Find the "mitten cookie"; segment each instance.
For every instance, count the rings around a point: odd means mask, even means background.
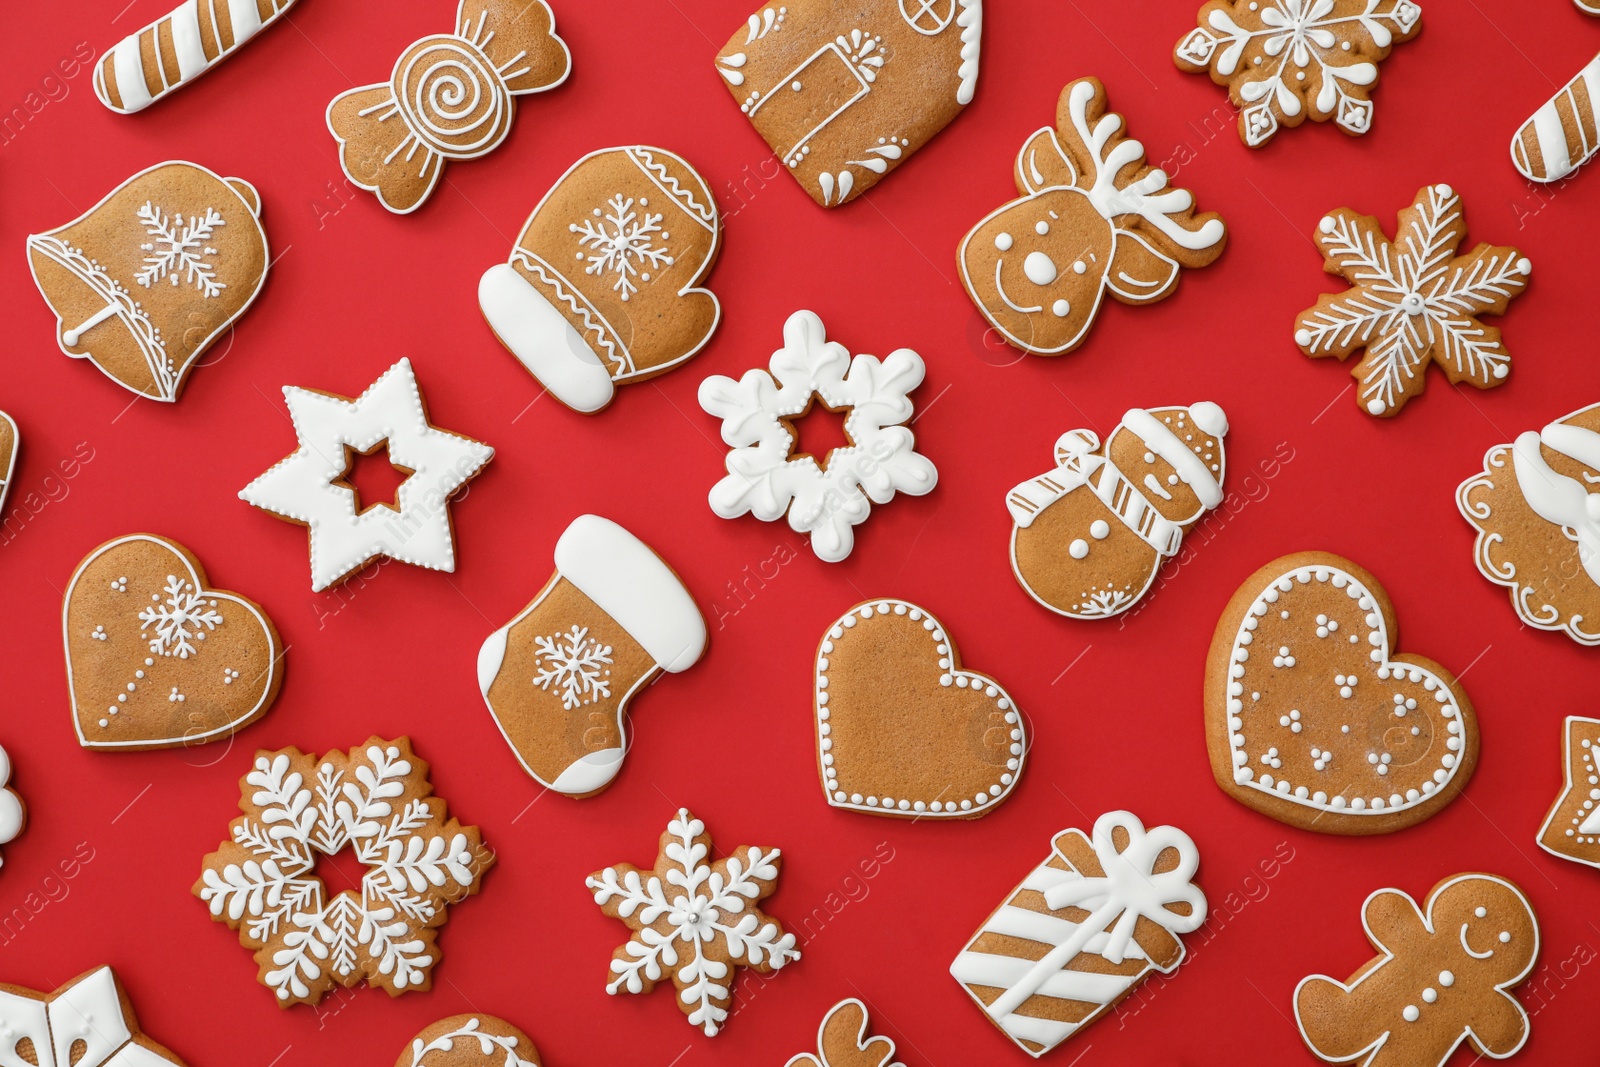
[[[0,1056],[9,1067],[184,1067],[182,1059],[141,1032],[130,1001],[110,967],[100,967],[76,978],[47,995],[17,986],[0,984],[0,1032],[7,1046]]]
[[[558,540],[554,554],[556,572],[542,591],[516,618],[487,638],[477,658],[480,689],[493,718],[527,772],[547,788],[574,797],[592,796],[610,786],[628,750],[625,719],[631,699],[662,672],[679,673],[697,663],[707,643],[704,619],[680,579],[660,557],[620,525],[592,514],[576,518]]]
[[[15,422],[8,414],[0,410],[0,509],[3,509],[15,471],[21,443],[19,431]]]
[[[1315,1056],[1332,1063],[1360,1063],[1362,1067],[1442,1067],[1457,1047],[1466,1041],[1477,1054],[1503,1060],[1523,1047],[1529,1032],[1529,1018],[1510,990],[1531,973],[1539,951],[1539,925],[1524,894],[1511,882],[1487,874],[1460,874],[1435,885],[1422,909],[1409,894],[1396,889],[1376,890],[1363,904],[1363,923],[1369,941],[1381,953],[1343,982],[1318,974],[1303,979],[1295,990],[1295,1013],[1302,1037]]]
[[[106,107],[124,114],[136,112],[208,72],[286,12],[297,0],[186,0],[168,14],[122,40],[102,57],[94,70],[95,93]]]
[[[78,219],[54,230],[28,237],[27,248],[34,280],[58,320],[58,341],[63,352],[73,358],[86,358],[123,387],[153,400],[176,401],[197,358],[250,307],[265,280],[269,263],[259,195],[253,186],[239,178],[223,178],[196,164],[170,160],[134,175]]]
[[[1111,618],[1129,609],[1143,597],[1164,562],[1178,553],[1184,534],[1223,501],[1225,414],[1217,404],[1203,401],[1192,406],[1129,410],[1103,443],[1091,429],[1069,430],[1055,442],[1056,469],[1015,487],[1005,498],[1013,524],[1010,552],[1013,572],[1026,591],[1040,604],[1062,615],[1083,619]]]
[[[1325,258],[1324,272],[1342,277],[1352,288],[1341,294],[1325,294],[1298,317],[1294,341],[1306,356],[1346,359],[1358,350],[1365,353],[1350,373],[1359,381],[1355,400],[1371,415],[1390,418],[1424,390],[1428,362],[1438,363],[1452,384],[1467,382],[1482,390],[1504,383],[1512,359],[1497,328],[1482,325],[1481,316],[1505,314],[1511,300],[1523,293],[1532,265],[1516,248],[1480,243],[1466,254],[1458,254],[1466,233],[1461,197],[1449,186],[1442,184],[1422,188],[1412,205],[1400,212],[1396,240],[1388,241],[1378,220],[1342,207],[1322,219],[1313,238]]]
[[[743,112],[807,193],[822,207],[840,206],[865,192],[947,126],[973,98],[978,75],[983,0],[860,0],[844,6],[831,0],[785,0],[768,4],[748,19],[717,55],[716,66]]]
[[[232,735],[265,714],[276,698],[282,681],[284,648],[271,621],[259,605],[235,593],[209,588],[204,569],[190,551],[174,541],[148,534],[132,534],[100,545],[81,562],[66,589],[63,614],[69,688],[78,740],[85,748],[146,749],[196,744]]]
[[[817,1054],[806,1053],[796,1054],[784,1067],[904,1067],[897,1063],[891,1063],[895,1053],[895,1042],[886,1038],[868,1036],[868,1017],[865,1005],[859,999],[851,998],[837,1003],[825,1016],[819,1028]]]
[[[1600,726],[1600,720],[1569,715],[1565,720],[1563,749],[1564,785],[1539,832],[1538,842],[1546,851],[1572,861],[1600,868],[1600,794]]]
[[[1218,621],[1207,662],[1204,700],[1207,741],[1214,778],[1223,791],[1250,808],[1296,827],[1327,833],[1362,835],[1392,832],[1422,822],[1453,800],[1473,774],[1478,756],[1478,735],[1472,704],[1454,677],[1436,662],[1413,654],[1396,655],[1396,614],[1382,586],[1366,570],[1330,552],[1302,552],[1273,561],[1244,580]]]
[[[0,845],[8,844],[17,838],[26,827],[28,814],[26,804],[18,793],[9,787],[12,767],[9,755],[4,748],[0,746]],[[0,856],[0,865],[3,865],[3,856]]]
[[[376,193],[384,208],[402,215],[416,210],[432,193],[447,161],[476,159],[496,149],[509,134],[519,96],[546,91],[564,83],[570,71],[570,54],[564,41],[556,34],[553,13],[545,0],[460,0],[455,33],[428,35],[411,45],[397,61],[389,83],[364,86],[341,93],[327,107],[327,125],[340,147],[341,168],[355,185]]]
[[[500,341],[563,405],[590,414],[610,403],[617,384],[641,381],[665,372],[695,355],[709,340],[720,319],[720,305],[712,292],[699,287],[719,253],[721,224],[714,197],[699,174],[684,159],[658,147],[636,146],[600,150],[579,159],[543,198],[524,227],[508,263],[492,266],[481,278],[478,291],[481,310]]]
[[[462,1014],[442,1019],[422,1031],[396,1061],[395,1067],[541,1067],[538,1052],[527,1035],[506,1021],[493,1016],[477,1014]]]
[[[1226,244],[1226,228],[1216,213],[1195,214],[1193,196],[1186,190],[1168,187],[1165,172],[1146,164],[1144,145],[1125,136],[1122,116],[1107,112],[1106,90],[1096,78],[1082,78],[1067,85],[1059,98],[1055,128],[1040,128],[1025,142],[1015,164],[1015,184],[1021,196],[982,219],[963,239],[957,256],[964,287],[985,318],[1013,346],[1039,355],[1059,355],[1083,343],[1106,293],[1126,304],[1141,305],[1163,300],[1175,291],[1182,268],[1201,268],[1215,261]]]
[[[1482,472],[1464,481],[1457,490],[1458,509],[1477,532],[1474,555],[1480,574],[1507,589],[1519,619],[1534,628],[1562,631],[1582,645],[1600,645],[1600,494],[1593,488],[1600,483],[1600,403],[1581,409],[1537,431],[1524,431],[1513,444],[1494,446],[1485,456]]]

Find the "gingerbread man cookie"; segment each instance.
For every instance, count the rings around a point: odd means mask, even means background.
[[[1564,724],[1564,786],[1550,810],[1540,830],[1537,843],[1546,851],[1572,861],[1600,868],[1600,720],[1569,715]]]
[[[1343,982],[1318,974],[1302,979],[1295,991],[1295,1014],[1302,1037],[1313,1053],[1329,1063],[1358,1063],[1363,1067],[1442,1067],[1457,1047],[1466,1041],[1477,1054],[1501,1060],[1519,1051],[1529,1035],[1529,1018],[1510,990],[1529,976],[1539,955],[1539,926],[1529,903],[1517,885],[1493,875],[1466,873],[1439,882],[1420,908],[1411,896],[1397,889],[1376,890],[1363,904],[1363,923],[1369,941],[1382,953]]]
[[[895,1043],[890,1039],[868,1035],[868,1018],[866,1006],[858,999],[850,998],[836,1004],[824,1017],[818,1031],[818,1053],[799,1053],[786,1062],[785,1067],[904,1067],[892,1061],[895,1054]]]
[[[127,994],[110,968],[103,966],[75,978],[48,995],[17,986],[0,983],[0,1034],[6,1046],[0,1053],[0,1063],[16,1067],[185,1067],[178,1056],[142,1033]]]

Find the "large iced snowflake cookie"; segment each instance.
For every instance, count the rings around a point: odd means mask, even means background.
[[[1054,128],[1043,127],[1026,140],[1015,163],[1014,178],[1019,197],[986,216],[963,239],[957,256],[965,289],[987,321],[1013,346],[1038,355],[1059,355],[1082,345],[1106,295],[1131,306],[1153,303],[1174,294],[1183,268],[1203,268],[1218,259],[1226,244],[1227,229],[1218,214],[1194,212],[1194,197],[1185,189],[1169,187],[1166,173],[1146,163],[1144,145],[1125,136],[1122,116],[1108,112],[1106,90],[1095,77],[1070,82],[1059,97]]]
[[[585,514],[572,521],[554,548],[555,574],[527,607],[487,639],[479,652],[478,680],[487,706],[526,771],[546,787],[575,798],[595,795],[611,785],[629,748],[624,722],[632,697],[662,674],[685,671],[699,660],[707,643],[705,621],[680,579],[660,557],[622,526],[598,516]]]
[[[941,623],[926,610],[902,600],[876,600],[858,604],[829,627],[819,645],[815,664],[814,693],[819,768],[828,804],[846,810],[919,819],[982,817],[1010,796],[1026,759],[1027,737],[1021,713],[1008,693],[992,677],[963,669],[955,643]]]
[[[784,323],[784,346],[773,353],[768,370],[752,369],[736,380],[718,374],[705,379],[698,390],[701,408],[722,420],[721,437],[732,448],[726,459],[727,474],[710,491],[709,502],[716,515],[731,519],[749,513],[766,522],[786,517],[791,530],[809,535],[818,558],[835,563],[847,557],[854,546],[854,527],[865,521],[873,504],[886,504],[898,493],[921,496],[935,488],[938,473],[931,461],[915,451],[910,394],[923,380],[926,368],[919,354],[901,347],[881,361],[873,355],[851,355],[843,345],[827,339],[822,319],[810,311],[797,311]],[[819,457],[796,452],[799,440],[794,423],[804,418],[815,402],[843,416],[848,444]]]
[[[1600,868],[1600,719],[1570,716],[1565,719],[1563,734],[1564,783],[1539,832],[1538,843],[1546,851],[1572,861]]]
[[[576,162],[539,203],[525,225],[507,262],[490,267],[479,281],[479,303],[486,320],[501,342],[562,404],[584,413],[596,412],[611,402],[616,386],[654,377],[693,357],[710,339],[720,320],[720,306],[714,294],[700,286],[720,250],[721,221],[714,198],[701,176],[682,158],[661,148],[630,146],[595,151]]]
[[[1343,278],[1352,287],[1343,293],[1323,295],[1298,318],[1293,339],[1306,356],[1346,359],[1358,350],[1365,353],[1350,373],[1358,380],[1356,400],[1371,416],[1392,417],[1425,389],[1428,362],[1438,363],[1452,384],[1465,381],[1482,390],[1504,383],[1512,360],[1498,329],[1481,323],[1483,315],[1504,315],[1511,300],[1523,293],[1532,265],[1516,248],[1481,243],[1464,255],[1458,250],[1466,234],[1461,198],[1450,186],[1441,184],[1422,188],[1412,205],[1400,212],[1396,239],[1390,242],[1377,219],[1342,207],[1320,220],[1314,239],[1325,258],[1324,271]]]
[[[10,785],[12,767],[10,758],[5,748],[0,747],[0,845],[8,844],[16,839],[27,825],[28,813],[25,801]],[[0,865],[3,865],[3,856],[0,856]]]
[[[207,857],[192,892],[209,906],[212,917],[238,931],[240,943],[253,951],[261,983],[273,991],[280,1005],[315,1003],[337,986],[353,987],[364,981],[394,994],[431,988],[432,972],[441,955],[435,941],[452,905],[477,892],[495,857],[483,844],[478,829],[449,818],[445,801],[433,795],[427,765],[413,754],[408,737],[388,742],[374,737],[361,747],[316,757],[293,748],[257,754],[252,770],[241,780],[240,816],[229,825],[229,839]],[[317,874],[318,859],[348,849],[366,869],[358,886],[333,893]]]
[[[1110,618],[1130,609],[1146,593],[1163,563],[1178,554],[1185,534],[1223,500],[1225,416],[1218,404],[1202,402],[1190,406],[1129,410],[1103,443],[1093,431],[1081,428],[1061,435],[1055,446],[1056,469],[1014,487],[1005,500],[1014,525],[1010,550],[1013,572],[1032,598],[1059,614],[1082,619]]]
[[[0,1040],[5,1041],[0,1062],[20,1067],[185,1067],[178,1056],[142,1033],[128,996],[111,969],[104,966],[80,975],[47,995],[18,986],[0,983]]]
[[[29,262],[36,284],[56,317],[59,346],[68,357],[86,358],[123,387],[153,400],[176,401],[196,360],[250,307],[265,280],[269,263],[259,195],[253,186],[239,178],[224,178],[196,164],[170,160],[133,175],[77,220],[27,239]]]
[[[1422,822],[1454,799],[1475,771],[1479,742],[1472,704],[1453,676],[1436,662],[1411,654],[1396,655],[1396,612],[1379,582],[1359,566],[1329,552],[1302,552],[1277,559],[1244,580],[1217,623],[1206,667],[1205,719],[1212,770],[1218,785],[1240,803],[1288,824],[1320,832],[1356,835],[1386,833]]]
[[[152,534],[131,534],[100,545],[81,562],[68,585],[64,600],[63,623],[69,690],[77,735],[84,748],[147,749],[196,744],[232,735],[266,713],[277,696],[283,678],[283,644],[262,607],[236,593],[212,589],[198,560],[181,544]]]
[[[1352,137],[1365,134],[1371,126],[1373,109],[1370,93],[1378,78],[1378,64],[1388,57],[1394,44],[1411,40],[1420,30],[1421,8],[1410,0],[1211,0],[1200,9],[1197,27],[1178,43],[1174,56],[1178,69],[1191,73],[1208,72],[1215,84],[1227,86],[1232,104],[1239,109],[1239,132],[1245,144],[1259,148],[1285,126],[1294,128],[1309,118],[1319,122],[1333,121]]]
[[[781,850],[741,845],[724,859],[712,861],[712,840],[703,822],[681,807],[661,837],[656,865],[650,870],[623,863],[594,872],[585,883],[606,914],[625,923],[632,932],[630,939],[614,951],[606,992],[650,993],[664,977],[673,983],[679,1008],[691,1023],[709,1036],[717,1034],[728,1018],[737,968],[748,967],[764,976],[800,958],[795,936],[762,911],[758,905],[776,890],[781,864]]]
[[[159,19],[122,39],[97,62],[94,73],[94,90],[103,105],[122,114],[137,112],[210,71],[287,12],[297,0],[209,0],[203,3],[187,0]]]
[[[502,1019],[485,1014],[462,1014],[440,1020],[420,1032],[396,1061],[395,1067],[541,1067],[538,1052],[526,1033]]]

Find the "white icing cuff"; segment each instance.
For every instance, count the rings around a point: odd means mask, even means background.
[[[705,621],[683,583],[651,549],[619,524],[595,515],[581,515],[572,522],[556,544],[554,559],[557,571],[625,629],[665,671],[677,673],[693,665],[703,653],[706,642]],[[480,658],[480,675],[487,646]]]
[[[592,413],[608,405],[616,390],[608,373],[581,335],[550,302],[508,263],[499,263],[487,270],[480,280],[478,293],[481,310],[494,332],[513,355],[562,403],[582,413]]]
[[[620,768],[626,751],[621,748],[609,748],[588,754],[565,769],[549,787],[553,791],[571,796],[580,796],[598,791],[611,782]]]
[[[479,652],[477,663],[477,673],[481,691],[486,700],[491,686],[499,674],[507,649],[509,625],[497,630],[486,639]]]

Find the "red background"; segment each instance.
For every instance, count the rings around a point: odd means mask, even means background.
[[[1595,712],[1596,652],[1520,626],[1504,592],[1480,577],[1452,495],[1490,447],[1600,398],[1591,314],[1600,173],[1536,193],[1510,166],[1511,132],[1600,48],[1600,27],[1563,0],[1435,0],[1419,37],[1384,64],[1373,133],[1351,140],[1330,125],[1286,131],[1264,152],[1242,147],[1218,87],[1172,67],[1171,47],[1193,24],[1195,2],[995,2],[985,13],[981,85],[969,112],[883,185],[843,210],[823,212],[781,174],[713,71],[712,56],[748,15],[750,0],[554,0],[575,69],[563,88],[525,101],[509,141],[489,159],[452,166],[430,204],[398,218],[343,182],[322,112],[339,90],[383,79],[406,43],[452,25],[448,0],[312,1],[201,83],[133,118],[100,107],[81,59],[163,13],[162,0],[9,4],[0,102],[14,117],[0,159],[0,307],[12,327],[0,395],[25,437],[0,564],[5,743],[33,820],[0,871],[0,914],[30,913],[0,946],[0,980],[45,989],[103,962],[123,976],[149,1032],[195,1064],[387,1064],[426,1023],[469,1008],[502,1014],[532,1033],[549,1064],[777,1064],[807,1047],[827,1006],[860,995],[908,1065],[1024,1062],[945,971],[972,931],[1063,830],[1121,806],[1194,835],[1214,916],[1179,975],[1053,1054],[1058,1064],[1311,1063],[1292,1022],[1291,990],[1305,973],[1349,974],[1369,957],[1357,910],[1370,890],[1391,884],[1418,895],[1459,870],[1493,871],[1521,883],[1539,913],[1545,941],[1526,1062],[1552,1063],[1593,1042],[1596,872],[1541,853],[1533,839],[1559,786],[1561,717]],[[1464,796],[1422,826],[1384,839],[1344,839],[1294,831],[1231,802],[1212,783],[1201,732],[1202,666],[1215,619],[1240,580],[1275,555],[1310,547],[1346,553],[1382,578],[1401,616],[1401,644],[1461,673],[1482,719],[1482,763]],[[364,988],[280,1013],[245,951],[189,892],[203,856],[221,839],[255,748],[346,748],[373,735],[411,734],[441,796],[500,853],[481,894],[452,910],[433,992],[391,998]],[[542,192],[583,152],[638,141],[672,148],[705,173],[726,212],[725,251],[709,282],[725,306],[721,332],[691,366],[622,393],[598,418],[563,410],[495,343],[474,300],[477,275],[503,257]],[[1227,254],[1155,308],[1107,306],[1087,345],[1067,358],[1035,359],[989,343],[955,273],[955,246],[971,224],[1012,195],[1011,160],[1072,77],[1099,75],[1136,136],[1231,227]],[[540,794],[499,737],[474,686],[476,648],[543,585],[559,532],[585,510],[618,519],[670,559],[703,605],[714,633],[705,661],[636,700],[637,745],[615,787],[583,803]],[[74,218],[131,173],[165,158],[187,158],[258,185],[276,264],[260,299],[173,406],[142,402],[56,349],[53,319],[26,273],[23,237]],[[136,530],[170,535],[196,551],[215,582],[261,601],[291,647],[278,705],[232,744],[130,755],[80,750],[71,731],[58,624],[61,591],[79,559],[101,541]],[[809,676],[821,629],[852,602],[904,596],[942,616],[970,666],[1001,678],[1031,718],[1036,747],[1011,801],[976,823],[911,825],[826,808],[815,776]],[[796,308],[812,308],[853,352],[914,347],[928,363],[915,432],[941,473],[935,493],[875,508],[846,564],[823,565],[785,525],[715,519],[704,500],[725,452],[694,396],[702,377],[763,365]],[[1399,419],[1374,421],[1355,406],[1346,367],[1302,358],[1291,342],[1293,316],[1332,286],[1308,237],[1325,210],[1345,204],[1390,221],[1421,185],[1444,181],[1464,192],[1471,239],[1519,245],[1537,266],[1531,288],[1503,321],[1516,371],[1492,393],[1450,389],[1438,373]],[[1033,605],[1009,574],[1004,492],[1048,468],[1056,435],[1077,425],[1108,431],[1127,407],[1218,400],[1229,413],[1229,507],[1190,542],[1197,550],[1126,624],[1066,622]],[[497,458],[454,509],[459,555],[454,576],[397,565],[322,596],[310,593],[304,531],[243,504],[236,491],[295,445],[279,389],[287,383],[354,395],[401,355],[412,358],[436,423],[495,445]],[[615,861],[646,863],[677,804],[706,819],[720,846],[781,845],[786,869],[770,911],[793,926],[815,913],[801,961],[772,980],[710,1041],[686,1026],[665,989],[648,998],[605,995],[606,960],[626,932],[588,900],[583,876]],[[785,544],[794,554],[763,587],[731,591]],[[82,846],[94,857],[62,880],[59,866]]]

